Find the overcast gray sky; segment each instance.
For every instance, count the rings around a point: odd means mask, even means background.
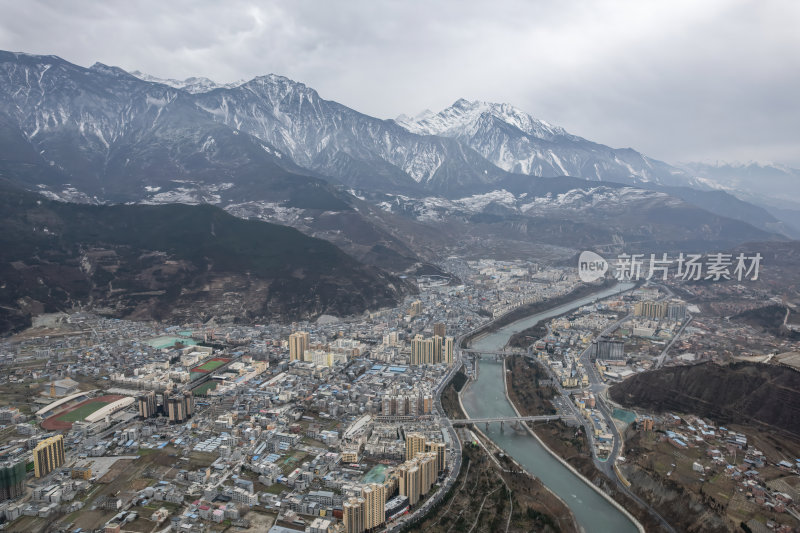
[[[651,156],[671,162],[696,160],[769,161],[800,167],[800,0],[540,1],[356,1],[340,2],[296,0],[278,2],[171,0],[125,2],[0,0],[0,49],[55,55],[86,67],[97,61],[162,77],[183,78],[199,74],[223,83],[268,73],[282,74],[317,89],[323,98],[335,100],[368,114],[384,118],[444,108],[460,97],[509,103],[580,136],[616,147],[631,146]]]

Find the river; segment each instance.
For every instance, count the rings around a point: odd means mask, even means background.
[[[588,533],[601,532],[638,533],[637,527],[628,517],[551,455],[535,438],[526,433],[519,433],[510,428],[501,433],[499,424],[494,423],[484,433],[528,471],[537,477],[551,490],[564,500],[573,512],[580,527]],[[463,393],[462,400],[464,407],[470,417],[481,418],[500,416],[517,416],[504,394],[503,362],[481,360],[478,379]],[[511,335],[527,329],[540,321],[554,317],[591,302],[632,288],[634,284],[619,284],[600,292],[527,317],[472,342],[471,348],[478,350],[498,351],[503,349]]]

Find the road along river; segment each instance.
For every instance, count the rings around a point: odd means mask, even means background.
[[[580,527],[588,533],[637,533],[640,529],[629,516],[556,458],[535,438],[527,433],[516,432],[509,427],[502,433],[499,423],[492,423],[487,431],[481,427],[485,434],[529,472],[538,478],[552,491],[564,500],[574,514]],[[485,418],[501,416],[516,416],[514,409],[504,394],[503,363],[491,361],[487,359],[481,360],[477,381],[472,382],[462,396],[463,407],[471,418]],[[511,336],[536,324],[597,300],[631,289],[634,284],[627,283],[614,286],[596,293],[530,316],[503,327],[472,342],[470,349],[492,351],[501,351]]]

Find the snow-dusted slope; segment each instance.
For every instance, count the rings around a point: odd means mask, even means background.
[[[412,133],[395,123],[371,117],[332,101],[325,100],[312,88],[281,76],[268,75],[258,77],[234,89],[198,95],[197,106],[211,114],[220,122],[253,135],[276,146],[288,154],[300,165],[338,179],[349,185],[372,190],[403,192],[420,191],[455,192],[464,187],[470,188],[502,178],[506,173],[482,158],[471,149],[451,139]]]
[[[183,80],[158,78],[136,70],[130,72],[130,74],[144,81],[166,85],[178,89],[184,90],[190,93],[195,94],[208,92],[215,89],[222,88],[230,89],[242,85],[245,80],[224,84],[220,84],[214,81],[204,77],[190,77]]]
[[[451,208],[460,213],[500,216],[549,209],[599,211],[631,198],[612,182],[605,193],[594,183],[564,175],[648,186],[686,178],[686,173],[630,150],[616,150],[581,139],[508,105],[461,101],[438,114],[428,113],[398,122],[374,118],[322,97],[312,88],[281,76],[266,75],[229,89],[201,79],[190,92],[184,82],[145,81],[118,68],[97,64],[87,69],[52,56],[35,56],[0,52],[0,175],[12,175],[61,198],[87,197],[93,201],[248,203],[253,201],[300,209],[348,210],[346,195],[322,179],[343,182],[367,199],[383,195],[422,198],[431,214]],[[644,200],[668,206],[669,196],[647,196]],[[560,176],[552,181],[538,176]]]
[[[290,174],[307,173],[266,142],[218,123],[213,116],[199,109],[194,102],[196,95],[158,83],[144,81],[118,68],[97,63],[89,68],[83,68],[53,56],[36,56],[0,52],[0,139],[14,138],[21,148],[26,143],[30,152],[23,157],[19,147],[0,154],[2,165],[14,164],[19,176],[37,176],[30,186],[42,184],[56,196],[70,198],[79,193],[105,201],[219,201],[219,191],[246,196],[242,188],[285,189],[310,185],[309,178]],[[28,172],[36,165],[53,169],[46,174]],[[237,187],[222,186],[233,182]]]
[[[459,99],[451,106],[436,114],[427,110],[413,118],[402,116],[395,120],[410,131],[421,134],[432,135],[441,135],[453,137],[476,132],[479,122],[483,116],[491,116],[517,128],[522,132],[544,139],[551,139],[561,136],[569,136],[564,129],[535,118],[521,110],[509,104],[501,104],[477,101],[470,102],[464,99]]]
[[[683,202],[666,194],[629,187],[611,187],[600,185],[593,187],[568,190],[564,192],[549,192],[539,196],[534,196],[527,193],[517,194],[501,189],[451,200],[441,197],[410,198],[402,195],[397,195],[381,203],[380,207],[386,211],[410,213],[419,220],[424,221],[445,220],[449,218],[469,216],[489,212],[501,211],[505,213],[530,216],[567,216],[578,213],[612,214],[657,205],[664,208],[684,206]]]
[[[668,184],[672,178],[685,179],[683,172],[630,150],[615,150],[577,137],[509,105],[461,100],[438,114],[427,113],[399,122],[378,119],[325,99],[308,86],[278,75],[261,76],[242,84],[221,85],[199,77],[182,81],[155,78],[136,72],[136,77],[118,68],[97,64],[87,70],[57,58],[1,53],[0,83],[6,90],[0,96],[0,102],[17,119],[23,132],[38,143],[50,143],[56,135],[79,135],[87,149],[63,155],[69,158],[88,158],[88,174],[106,165],[105,158],[113,158],[121,139],[134,132],[147,131],[163,135],[162,123],[180,121],[182,127],[206,126],[209,119],[225,126],[228,132],[245,132],[287,156],[296,164],[363,190],[443,195],[451,198],[495,189],[513,173],[537,176],[570,176],[635,184],[650,183]],[[206,137],[196,140],[205,155],[214,153],[215,148]],[[47,131],[47,142],[38,138]]]
[[[394,120],[406,129],[415,133],[444,136],[456,139],[476,151],[493,164],[509,172],[540,176],[561,176],[566,175],[602,181],[613,181],[625,183],[685,184],[689,176],[679,169],[647,157],[631,149],[613,149],[570,134],[562,128],[536,118],[511,105],[459,99],[451,106],[436,114],[425,113],[412,119],[403,115]]]

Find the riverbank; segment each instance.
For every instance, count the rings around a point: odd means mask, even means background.
[[[463,466],[450,492],[418,522],[404,529],[404,533],[418,532],[423,533],[444,533],[457,531],[526,533],[532,531],[540,531],[546,533],[578,533],[577,529],[572,521],[568,507],[549,493],[525,473],[506,472],[502,463],[485,447],[485,443],[477,436],[465,443],[463,449]]]
[[[477,429],[471,430],[462,428],[457,430],[458,438],[462,441],[463,459],[460,473],[452,489],[423,520],[410,527],[408,531],[432,532],[465,531],[475,527],[474,531],[492,531],[524,532],[533,531],[575,533],[580,531],[574,516],[566,503],[520,465],[512,458],[505,454],[485,435]],[[442,404],[447,416],[454,418],[463,418],[467,416],[461,401],[461,395],[469,386],[470,382],[463,373],[458,372],[442,392]]]
[[[572,291],[564,295],[521,306],[478,328],[468,335],[462,338],[459,348],[464,348],[486,336],[506,326],[533,314],[539,313],[579,299],[587,297],[616,285],[617,281],[613,279],[606,279],[600,284],[582,284]]]
[[[552,450],[526,422],[524,426],[529,434],[538,441],[541,446],[552,456],[601,496],[609,503],[622,513],[636,526],[640,533],[645,533],[645,529],[641,523],[624,507],[614,499],[603,491],[590,480],[563,458]],[[507,400],[515,412],[517,416],[523,416],[520,412],[517,406],[511,399],[508,393],[507,384],[504,390]],[[504,382],[507,383],[508,379],[505,360],[503,360],[503,368]],[[599,471],[598,474],[602,475]]]
[[[523,428],[518,431],[503,430],[500,424],[487,424],[484,434],[538,479],[551,491],[567,502],[581,529],[589,533],[604,533],[608,531],[619,533],[637,533],[642,530],[625,514],[552,455],[538,439]],[[480,360],[480,379],[472,382],[468,390],[461,395],[464,410],[473,418],[490,418],[517,417],[514,409],[502,390],[504,386],[503,365],[489,360]],[[470,346],[477,351],[493,352],[502,350],[511,335],[564,312],[631,289],[635,284],[623,283],[599,291],[593,290],[587,295],[515,321],[486,335]]]
[[[631,498],[624,490],[620,490],[616,482],[597,468],[593,460],[588,442],[582,428],[572,428],[561,422],[536,425],[535,433],[551,451],[563,459],[634,515],[647,531],[659,530],[660,520],[652,515],[641,502]],[[538,399],[537,390],[530,391],[530,382],[535,380],[534,370],[539,368],[539,364],[527,359],[512,357],[505,360],[511,365],[512,371],[507,373],[507,384],[510,402],[525,416],[538,414],[536,402],[531,403],[520,398]],[[625,479],[625,475],[614,466],[614,470],[621,483],[630,490],[630,483]],[[636,494],[646,500],[655,511],[664,515],[664,510],[640,494]],[[672,517],[678,516],[671,510],[665,514]],[[530,369],[529,363],[537,365]],[[523,395],[523,390],[532,394]]]

